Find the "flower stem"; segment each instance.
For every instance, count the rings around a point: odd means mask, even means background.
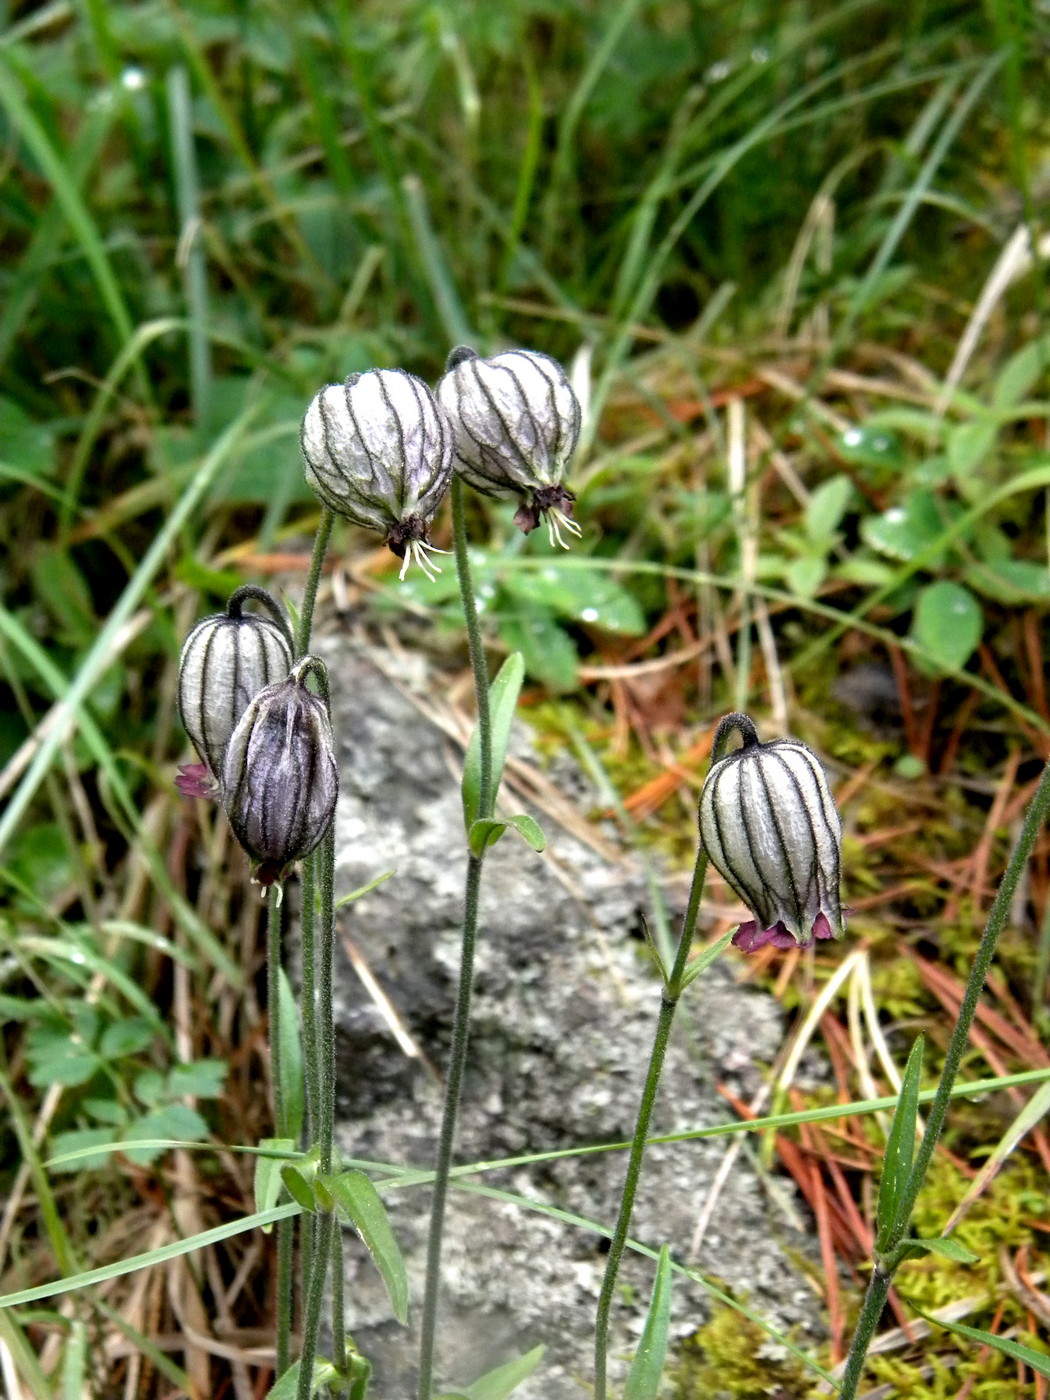
[[[334,860],[335,844],[333,823],[323,839],[320,850],[320,876],[321,910],[317,984],[318,1008],[317,1046],[319,1066],[319,1107],[317,1132],[320,1151],[320,1170],[327,1173],[332,1170],[334,1135],[335,1080],[335,1037],[333,1003],[334,905]]]
[[[319,1078],[317,1040],[316,990],[316,884],[318,853],[314,852],[303,861],[300,922],[301,928],[301,1009],[303,1024],[303,1052],[305,1091],[307,1114],[307,1142],[313,1144],[319,1131]]]
[[[324,1286],[331,1255],[331,1239],[335,1221],[332,1214],[325,1212],[316,1217],[316,1231],[304,1312],[303,1339],[296,1396],[297,1400],[309,1400],[313,1393],[313,1370],[324,1298]]]
[[[333,527],[335,515],[328,507],[324,507],[315,537],[311,560],[306,580],[296,636],[296,656],[301,657],[308,652],[311,638],[314,608],[325,556]]]
[[[267,1007],[271,1073],[275,1130],[277,1136],[285,1136],[287,1127],[281,1054],[281,1042],[279,976],[282,960],[283,884],[276,881],[270,889],[267,922]]]
[[[345,1374],[347,1346],[346,1342],[344,1308],[343,1244],[342,1230],[337,1219],[333,1226],[331,1248],[331,1308],[333,1347],[333,1359],[340,1372],[341,1379],[337,1387],[333,1387],[333,1395],[344,1396],[347,1388]]]
[[[452,1041],[431,1209],[422,1326],[418,1394],[421,1400],[430,1400],[433,1371],[437,1308],[444,1221],[457,1116],[467,1056],[481,876],[483,856],[468,858],[464,906],[464,922],[458,991],[452,1033]],[[456,564],[476,692],[480,755],[479,817],[491,817],[494,806],[488,674],[473,588],[466,532],[462,481],[454,476],[451,490]]]
[[[607,1367],[611,1309],[619,1270],[626,1244],[653,1110],[676,1009],[681,996],[708,866],[707,854],[701,848],[695,862],[688,903],[674,964],[663,989],[660,1012],[630,1151],[618,1218],[611,1242],[597,1310],[595,1336],[595,1377],[594,1400],[605,1400],[607,1393]],[[720,723],[713,742],[711,764],[716,763],[724,756],[732,730],[737,728],[746,745],[753,726],[746,716],[732,714]]]
[[[958,1018],[947,1050],[939,1084],[899,1207],[896,1222],[881,1257],[876,1257],[875,1267],[851,1345],[839,1393],[840,1400],[853,1400],[859,1384],[867,1351],[882,1313],[894,1275],[901,1261],[898,1250],[910,1227],[912,1213],[945,1122],[953,1090],[985,980],[1022,875],[1036,841],[1050,811],[1050,764],[1046,765],[993,904],[968,978]]]
[[[276,1301],[277,1323],[276,1370],[277,1379],[285,1373],[291,1363],[291,1337],[294,1299],[293,1272],[294,1219],[290,1217],[277,1222],[277,1296]]]

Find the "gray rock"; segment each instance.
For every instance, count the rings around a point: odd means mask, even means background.
[[[441,1110],[440,1072],[447,1060],[457,973],[465,854],[457,771],[462,752],[410,700],[413,690],[433,704],[445,682],[417,659],[363,650],[341,637],[317,643],[331,670],[335,726],[343,776],[337,821],[337,895],[391,868],[397,875],[341,914],[335,974],[340,1148],[351,1157],[432,1167]],[[649,905],[644,875],[633,860],[611,861],[545,819],[549,850],[540,857],[509,833],[486,859],[471,1046],[455,1159],[468,1163],[630,1137],[659,1009],[659,986],[641,930]],[[457,1190],[450,1194],[438,1336],[437,1382],[459,1386],[542,1342],[548,1347],[541,1368],[515,1393],[523,1400],[580,1400],[590,1393],[594,1311],[605,1259],[599,1234],[511,1202]],[[713,1082],[728,1083],[744,1097],[754,1093],[783,1036],[779,1009],[771,997],[738,986],[718,963],[687,992],[669,1049],[653,1131],[667,1133],[724,1121],[730,1116]],[[743,1152],[723,1187],[696,1263],[776,1325],[819,1336],[813,1291],[787,1256],[810,1245],[769,1200]],[[345,1237],[347,1328],[376,1368],[375,1394],[383,1400],[412,1395],[430,1191],[416,1187],[386,1192],[393,1228],[407,1259],[413,1298],[413,1328],[396,1324],[377,1272],[355,1237]],[[655,1247],[669,1240],[675,1259],[686,1259],[699,1212],[730,1139],[709,1139],[651,1148],[646,1157],[632,1234]],[[615,1220],[626,1162],[623,1152],[607,1152],[488,1172],[471,1180],[608,1225]],[[640,1334],[652,1282],[653,1262],[628,1250],[614,1320],[612,1377],[620,1381]],[[409,1056],[344,954],[348,933],[421,1054]],[[678,1278],[671,1322],[676,1339],[692,1334],[709,1312],[703,1287]]]

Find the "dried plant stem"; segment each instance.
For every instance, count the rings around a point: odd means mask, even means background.
[[[467,1055],[481,876],[483,857],[471,855],[468,861],[464,907],[464,923],[458,992],[452,1034],[452,1042],[431,1209],[422,1326],[418,1394],[421,1400],[430,1400],[432,1383],[440,1267],[445,1212],[457,1116]],[[488,675],[470,570],[461,480],[454,477],[451,492],[455,540],[455,555],[477,701],[480,757],[479,817],[491,816],[494,803]]]
[[[595,1336],[595,1400],[606,1400],[608,1351],[611,1309],[619,1270],[626,1244],[653,1110],[676,1009],[685,987],[684,981],[708,866],[706,855],[701,848],[695,863],[688,904],[673,968],[665,980],[657,1026],[631,1147],[616,1227],[613,1233],[597,1309]],[[754,728],[746,716],[731,714],[720,723],[712,747],[712,766],[725,755],[731,733],[736,729],[744,736]]]
[[[1018,885],[1037,838],[1050,813],[1050,767],[1048,763],[1028,811],[977,950],[928,1120],[898,1209],[897,1222],[888,1239],[886,1249],[875,1258],[873,1272],[848,1355],[839,1394],[839,1400],[854,1400],[862,1373],[866,1355],[885,1306],[894,1275],[902,1260],[902,1242],[908,1234],[913,1210],[945,1122],[953,1090],[985,980],[1000,934],[1005,926]]]

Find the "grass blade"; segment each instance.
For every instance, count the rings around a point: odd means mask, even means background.
[[[878,1233],[876,1250],[886,1249],[889,1238],[899,1226],[898,1215],[899,1205],[909,1183],[914,1156],[924,1038],[920,1034],[910,1052],[887,1142],[879,1192],[877,1212]]]
[[[670,1315],[670,1306],[673,1276],[671,1272],[669,1246],[664,1243],[660,1252],[650,1305],[641,1339],[629,1372],[624,1393],[624,1400],[656,1400],[666,1356]]]

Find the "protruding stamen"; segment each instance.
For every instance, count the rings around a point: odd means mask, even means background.
[[[450,551],[440,549],[425,541],[419,540],[413,540],[408,543],[399,575],[401,582],[405,579],[408,568],[413,562],[417,564],[428,578],[433,582],[441,572],[441,568],[428,556],[432,554],[449,554]]]
[[[563,528],[577,538],[582,538],[582,530],[577,523],[556,507],[551,506],[546,511],[549,537],[552,548],[556,545],[566,549],[571,547],[569,543],[562,539],[560,531]]]

